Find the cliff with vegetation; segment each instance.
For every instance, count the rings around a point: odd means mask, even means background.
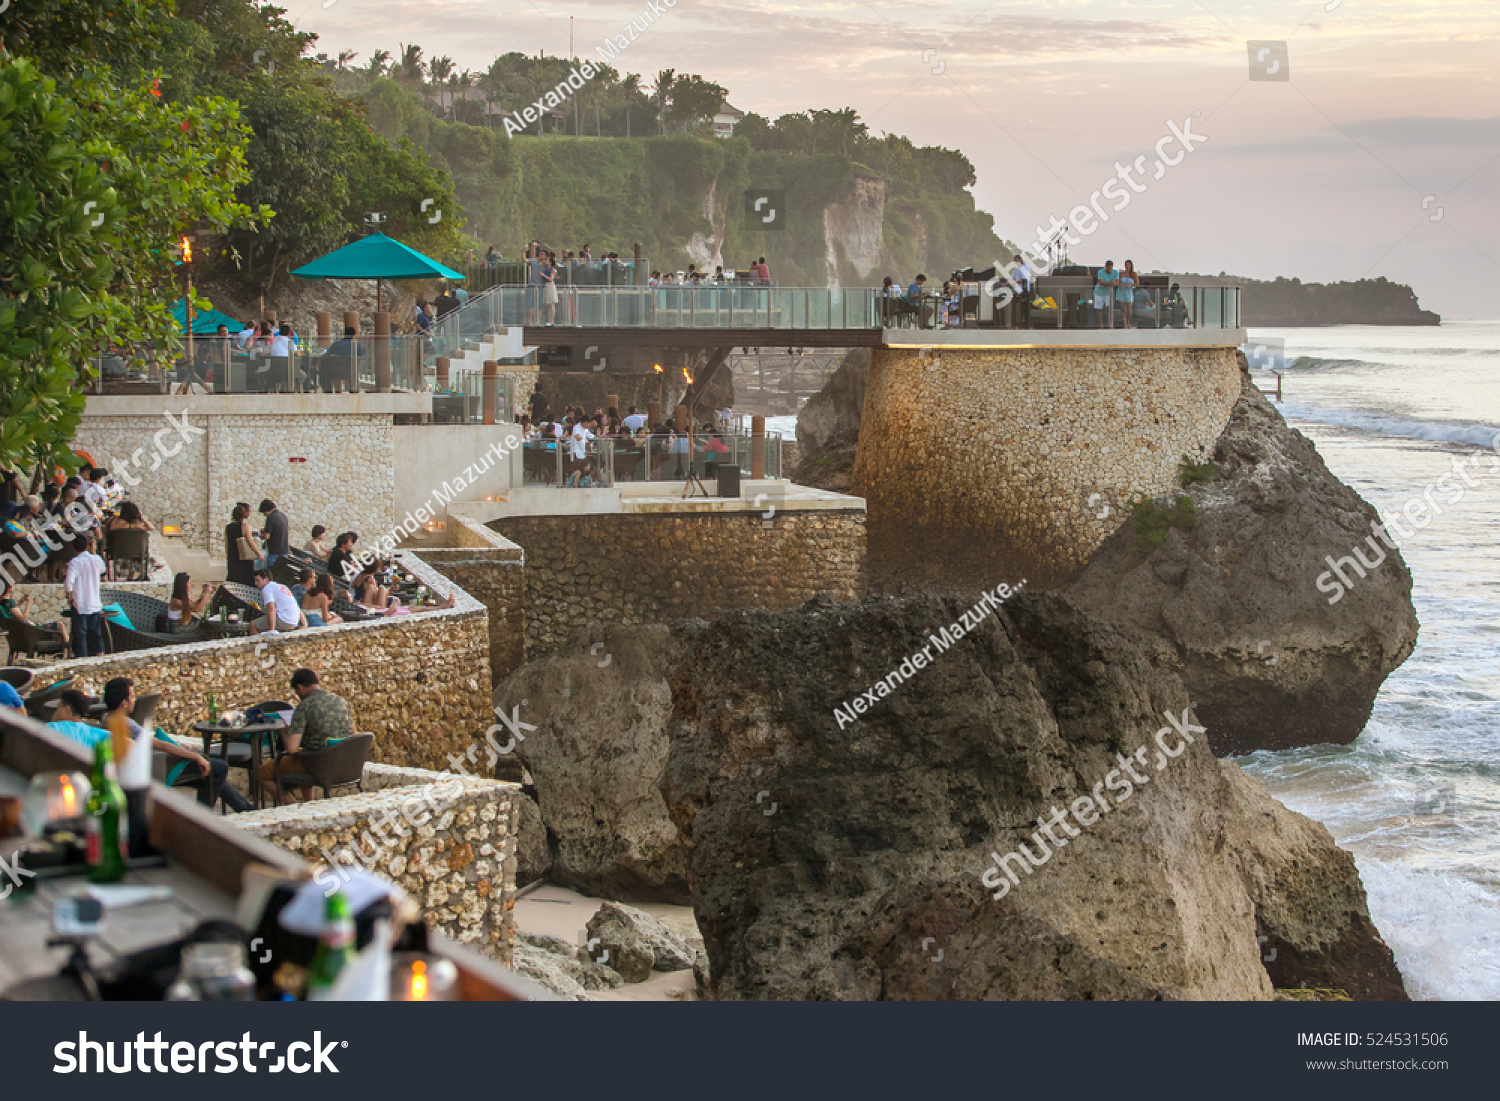
[[[1439,325],[1441,319],[1437,313],[1422,309],[1411,287],[1380,278],[1330,284],[1304,283],[1297,279],[1278,278],[1273,281],[1246,280],[1243,301],[1244,322],[1249,326],[1288,327],[1346,324],[1401,325]]]

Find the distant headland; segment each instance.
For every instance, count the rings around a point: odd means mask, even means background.
[[[1278,278],[1273,281],[1244,280],[1243,317],[1247,326],[1292,327],[1349,324],[1392,325],[1440,325],[1441,319],[1437,313],[1421,308],[1415,292],[1408,286],[1381,278],[1327,284],[1304,283],[1297,279]]]

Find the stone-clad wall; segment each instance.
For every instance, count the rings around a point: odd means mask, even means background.
[[[192,402],[163,396],[163,412],[152,416],[83,417],[72,446],[89,454],[113,473],[118,483],[159,531],[165,522],[181,523],[185,542],[193,546],[206,546],[212,519],[203,505],[208,498],[209,473],[208,420],[196,415]],[[184,423],[178,412],[185,413],[187,429],[174,428],[165,413],[169,407],[178,426]],[[228,523],[227,512],[219,522],[221,551],[223,525]],[[204,436],[192,431],[202,428]]]
[[[331,533],[355,529],[367,541],[389,532],[394,524],[394,455],[391,414],[304,415],[293,418],[230,415],[210,418],[209,452],[213,475],[208,487],[209,551],[224,554],[224,528],[237,501],[251,505],[254,527],[260,529],[259,501],[270,497],[289,517],[292,546],[304,545],[314,524],[322,524]]]
[[[871,588],[877,591],[976,589],[1026,579],[1031,586],[1055,586],[1075,575],[1095,548],[1127,518],[1131,494],[1161,495],[1178,487],[1177,466],[1183,453],[1201,461],[1209,456],[1240,393],[1240,372],[1233,348],[1120,348],[944,349],[930,350],[877,348],[872,355],[852,490],[868,504]]]
[[[363,867],[404,888],[421,907],[430,927],[509,966],[514,938],[515,850],[520,794],[519,785],[372,764],[365,767],[363,793],[232,816],[228,821],[295,854],[315,866],[314,880],[330,891],[339,879],[338,866]]]
[[[294,701],[289,684],[291,674],[303,665],[316,670],[324,687],[347,699],[358,730],[376,734],[373,760],[402,766],[441,769],[449,767],[449,755],[465,753],[492,723],[487,609],[462,591],[455,607],[273,636],[197,643],[68,661],[37,671],[38,685],[65,673],[76,674],[96,693],[114,676],[131,676],[139,692],[162,691],[155,721],[170,734],[198,743],[191,724],[207,719],[209,694],[216,694],[221,710],[241,709],[266,700]],[[410,553],[403,563],[444,598],[454,585]]]
[[[164,410],[185,411],[189,430],[175,430],[165,416],[84,416],[75,435],[74,446],[89,452],[116,474],[122,487],[159,529],[164,521],[181,522],[185,544],[224,554],[224,531],[236,502],[248,502],[257,531],[261,517],[255,510],[263,498],[273,499],[289,516],[293,546],[307,542],[313,524],[323,524],[331,533],[357,529],[366,539],[388,532],[394,524],[394,455],[391,414],[201,415],[189,399],[163,396]],[[180,448],[178,452],[158,459],[158,449]]]
[[[493,679],[497,682],[526,661],[525,638],[526,623],[524,557],[522,549],[474,520],[449,511],[446,532],[451,548],[427,548],[420,552],[424,561],[489,609],[490,664]]]
[[[827,511],[778,512],[768,529],[758,513],[596,515],[504,518],[489,525],[525,549],[527,659],[535,660],[586,629],[667,621],[749,607],[780,609],[799,605],[817,593],[828,592],[840,599],[856,599],[865,593],[865,514]]]

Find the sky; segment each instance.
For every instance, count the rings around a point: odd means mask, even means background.
[[[725,86],[735,107],[768,116],[814,108],[853,107],[872,130],[962,150],[976,167],[975,202],[994,216],[1000,236],[1024,245],[1095,192],[1145,154],[1131,202],[1071,249],[1076,262],[1134,259],[1139,269],[1328,281],[1382,276],[1413,286],[1423,305],[1453,319],[1500,317],[1500,3],[1491,0],[1310,0],[1014,3],[1007,0],[791,3],[774,0],[656,0],[663,14],[613,64],[648,76],[665,67],[700,74]],[[279,0],[298,29],[319,34],[318,51],[358,50],[357,66],[374,50],[413,43],[477,71],[506,51],[567,55],[570,25],[580,57],[639,15],[651,0]],[[1200,136],[1188,156],[1174,140],[1155,179],[1156,145],[1174,126]]]

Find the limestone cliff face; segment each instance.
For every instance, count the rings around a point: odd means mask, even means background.
[[[850,179],[839,200],[824,209],[824,230],[830,257],[835,256],[835,245],[861,280],[867,280],[879,266],[884,250],[884,228],[886,193],[886,182],[880,178],[855,174]],[[836,267],[831,258],[829,286],[838,285]]]
[[[1154,638],[1191,688],[1217,753],[1228,754],[1322,743],[1351,743],[1363,729],[1382,681],[1413,651],[1418,632],[1409,572],[1397,550],[1367,543],[1377,512],[1329,472],[1312,443],[1286,423],[1246,376],[1230,421],[1212,452],[1222,477],[1186,491],[1196,504],[1196,522],[1190,530],[1170,529],[1163,545],[1153,550],[1140,546],[1128,524],[1101,546],[1080,576],[1063,590],[1075,603],[1102,618]],[[1329,581],[1318,587],[1329,557],[1343,559],[1357,546],[1367,561],[1384,560],[1362,580],[1346,568],[1354,585],[1330,604]]]
[[[785,612],[747,611],[653,628],[616,628],[604,635],[613,662],[601,669],[582,638],[575,652],[530,665],[508,686],[544,724],[522,744],[550,831],[563,838],[558,865],[568,867],[566,834],[587,840],[592,882],[647,883],[673,894],[686,882],[707,947],[716,996],[725,999],[1267,999],[1274,984],[1316,980],[1363,998],[1404,998],[1400,974],[1370,922],[1356,868],[1322,827],[1283,808],[1233,765],[1216,762],[1200,729],[1192,742],[1174,732],[1169,712],[1193,735],[1190,693],[1139,638],[1095,620],[1054,594],[1016,597],[850,723],[834,716],[959,618],[974,600],[878,598],[844,604],[821,598]],[[994,861],[1026,845],[1034,854],[1000,897]],[[1037,821],[1071,806],[1079,816],[1049,844]],[[1131,756],[1143,781],[1122,795],[1121,755]],[[1294,966],[1268,973],[1266,945]],[[1078,799],[1108,800],[1095,814]]]

